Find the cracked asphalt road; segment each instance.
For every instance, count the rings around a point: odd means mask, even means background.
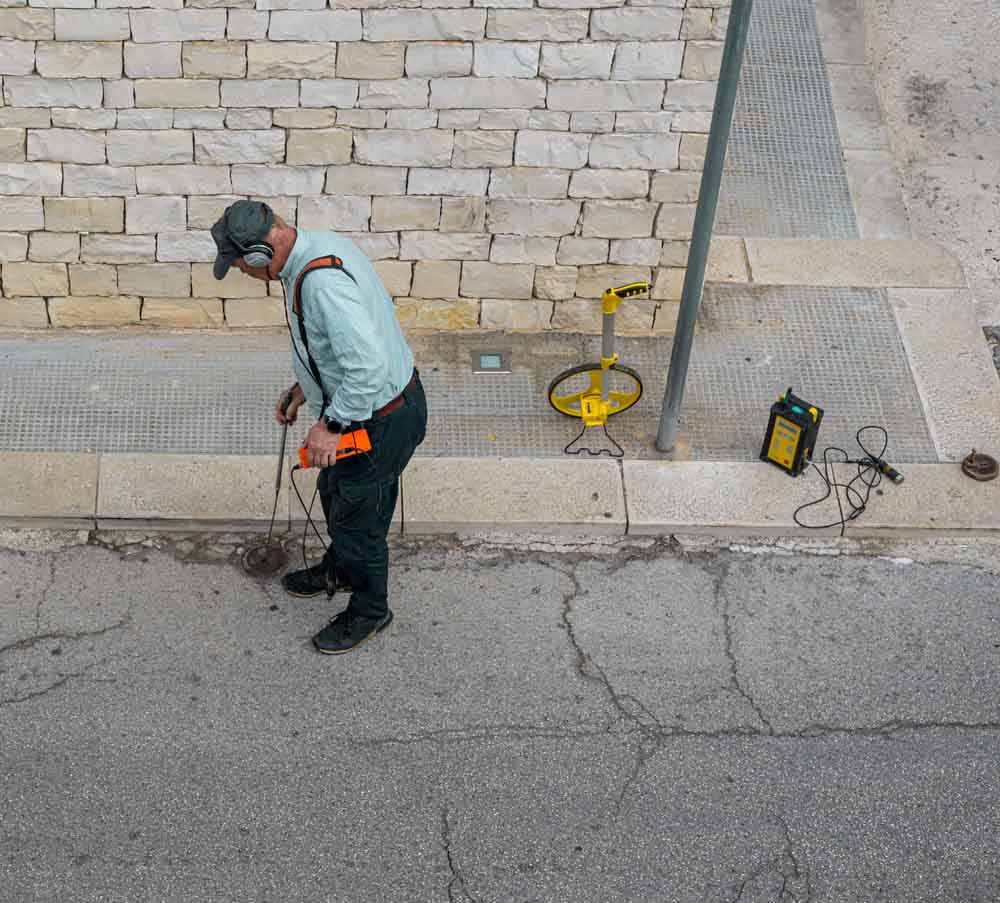
[[[312,653],[308,638],[336,609],[325,599],[295,600],[225,564],[192,563],[155,550],[126,555],[90,544],[0,553],[0,893],[1,901],[439,901],[443,903],[671,901],[952,901],[994,903],[1000,896],[1000,576],[994,558],[975,564],[926,549],[926,563],[856,555],[838,557],[743,548],[690,552],[669,543],[533,551],[481,542],[409,542],[394,548],[394,625],[356,654],[332,659]]]

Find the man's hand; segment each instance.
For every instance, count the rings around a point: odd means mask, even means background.
[[[297,415],[297,411],[305,401],[305,396],[303,391],[297,383],[290,389],[283,391],[280,395],[275,410],[277,422],[281,425],[296,423]],[[283,410],[287,398],[290,392],[293,397],[287,408]]]
[[[310,452],[311,465],[322,468],[334,465],[341,435],[337,433],[330,432],[325,423],[321,420],[311,427],[307,436],[305,446]]]

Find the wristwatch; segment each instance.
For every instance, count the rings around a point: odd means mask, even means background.
[[[330,432],[339,433],[343,433],[343,427],[341,423],[332,419],[328,415],[323,415],[322,420]]]

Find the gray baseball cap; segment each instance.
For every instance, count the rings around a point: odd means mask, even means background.
[[[250,246],[264,241],[274,222],[274,213],[268,205],[258,201],[240,200],[228,207],[221,218],[212,226],[211,233],[217,247],[217,255],[214,265],[213,272],[216,279],[221,280],[225,277],[233,261],[242,256]]]

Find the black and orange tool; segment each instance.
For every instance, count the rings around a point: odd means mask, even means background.
[[[361,453],[369,452],[373,449],[369,434],[365,428],[360,427],[349,432],[342,433],[336,454],[336,460],[339,461]],[[298,468],[307,469],[313,466],[309,449],[304,447],[298,449],[299,464]]]

